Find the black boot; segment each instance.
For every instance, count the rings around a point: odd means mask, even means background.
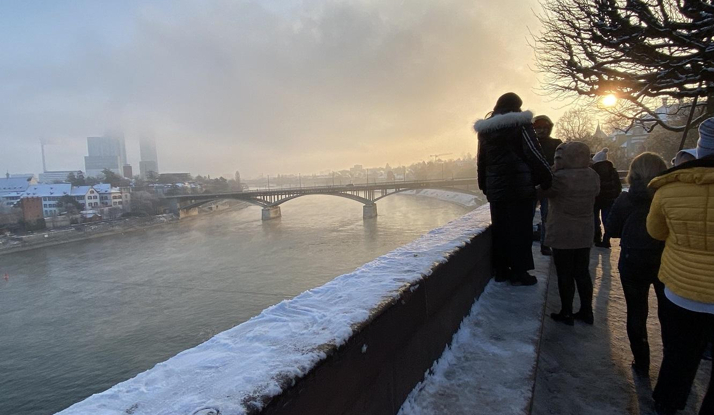
[[[569,326],[574,326],[574,318],[572,314],[570,313],[564,312],[562,311],[558,313],[551,313],[551,318],[557,322],[561,322]]]
[[[511,285],[516,286],[529,286],[537,284],[537,278],[527,272],[524,272],[520,274],[515,274],[511,276],[510,281]]]
[[[574,318],[583,322],[587,324],[592,325],[594,324],[594,316],[592,311],[589,311],[581,310],[579,311],[573,315]]]
[[[511,273],[509,269],[505,268],[499,268],[501,269],[496,269],[494,273],[494,278],[495,282],[504,282],[510,279],[510,275]]]

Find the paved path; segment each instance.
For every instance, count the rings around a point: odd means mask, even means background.
[[[532,411],[534,415],[556,414],[561,415],[654,414],[651,394],[657,378],[662,357],[662,349],[659,324],[656,315],[657,301],[651,289],[648,329],[651,352],[651,379],[641,379],[635,376],[630,367],[632,358],[625,328],[626,308],[617,268],[619,248],[615,246],[611,249],[593,248],[591,252],[591,273],[594,277],[594,303],[595,325],[591,327],[577,321],[575,327],[568,327],[549,318],[550,312],[559,312],[560,304],[554,267],[551,267],[546,310],[543,327]],[[696,414],[707,388],[712,363],[703,360],[686,409],[677,414]],[[576,294],[575,311],[579,308]]]

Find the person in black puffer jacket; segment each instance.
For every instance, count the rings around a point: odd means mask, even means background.
[[[531,122],[533,114],[529,111],[521,112],[522,101],[515,93],[507,93],[499,98],[490,117],[477,121],[474,126],[477,133],[479,145],[477,163],[479,188],[483,191],[490,203],[493,239],[493,265],[497,281],[510,280],[513,285],[531,285],[537,282],[536,278],[526,272],[535,268],[531,250],[532,238],[532,221],[537,184],[546,189],[550,187],[552,179],[550,167],[543,155]]]
[[[623,192],[616,200],[605,223],[606,232],[613,238],[620,238],[621,251],[618,266],[627,308],[627,332],[634,360],[632,365],[636,373],[645,377],[649,376],[650,352],[647,331],[649,285],[653,285],[660,305],[664,294],[664,284],[658,280],[661,257],[664,247],[664,242],[653,239],[647,232],[646,222],[652,199],[652,192],[646,188],[650,180],[667,169],[666,163],[659,155],[652,153],[642,153],[632,161],[627,178],[630,188],[628,192]],[[663,332],[667,329],[659,306],[658,313]]]
[[[600,225],[602,217],[603,227],[615,199],[622,193],[622,185],[617,171],[614,165],[608,159],[608,148],[603,148],[600,152],[596,153],[593,158],[593,165],[590,167],[597,172],[600,178],[601,187],[600,192],[596,199],[594,207],[594,221],[595,227],[594,242],[596,247],[610,248],[610,236],[606,230],[603,236]]]

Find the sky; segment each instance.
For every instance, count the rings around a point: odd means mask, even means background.
[[[83,169],[87,137],[121,130],[125,135],[129,162],[138,171],[140,136],[156,139],[160,170],[217,176],[239,171],[243,177],[338,170],[361,164],[367,167],[408,164],[446,153],[445,159],[476,153],[476,137],[471,124],[491,110],[499,95],[511,91],[521,95],[525,108],[557,118],[564,110],[564,104],[541,95],[529,40],[540,29],[535,15],[540,6],[536,0],[239,0],[71,1],[7,0],[0,2],[0,171],[13,173],[42,172],[40,138],[51,144],[45,146],[48,170]]]

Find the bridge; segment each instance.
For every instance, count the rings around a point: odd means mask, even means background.
[[[363,203],[363,218],[377,217],[377,201],[387,196],[410,190],[421,189],[434,189],[445,190],[479,196],[476,178],[459,178],[446,180],[397,181],[354,185],[350,184],[335,186],[295,187],[223,193],[179,195],[163,197],[165,201],[169,203],[171,209],[181,217],[189,216],[197,213],[199,207],[203,205],[221,200],[238,200],[262,207],[262,219],[267,220],[281,217],[280,204],[299,197],[311,195],[328,195],[346,198]]]

